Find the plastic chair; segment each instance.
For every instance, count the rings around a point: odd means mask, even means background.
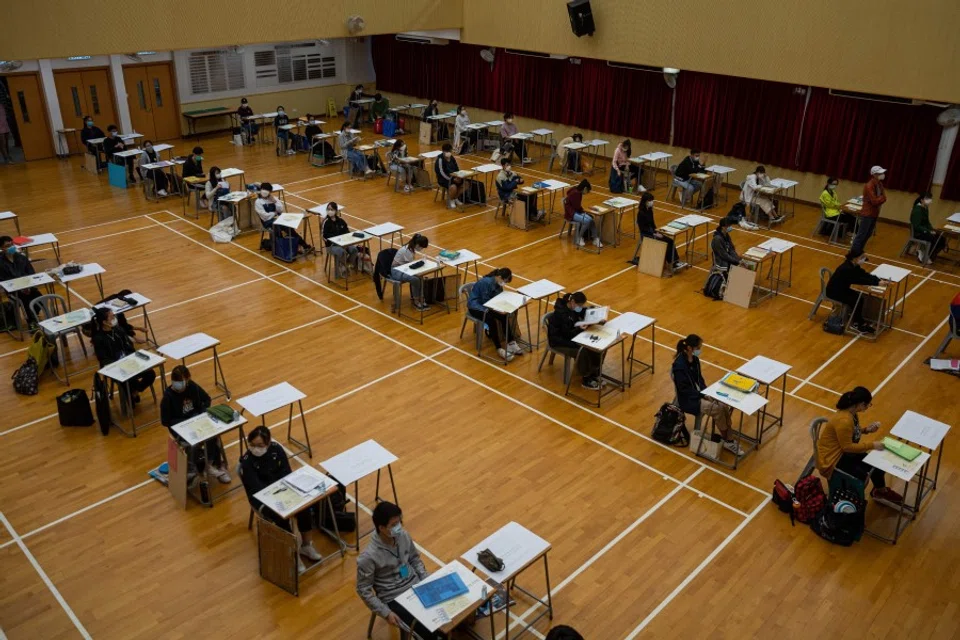
[[[38,322],[45,319],[49,319],[67,313],[68,309],[66,301],[63,297],[57,294],[46,294],[36,298],[30,302],[29,309],[32,316],[36,318]],[[84,356],[87,357],[87,352],[80,327],[77,327],[66,332],[60,334],[60,339],[62,346],[63,358],[67,349],[66,344],[66,337],[71,334],[75,334],[79,340]],[[43,332],[47,335],[52,335],[45,331]]]
[[[553,365],[556,355],[560,355],[564,358],[563,381],[565,385],[569,384],[571,373],[570,363],[576,358],[551,346],[548,339],[543,352],[538,368],[538,374],[542,369],[544,363],[549,355],[549,363]],[[541,326],[545,333],[549,334],[549,323],[554,312],[549,312],[544,314],[541,320]]]
[[[461,328],[460,337],[461,341],[468,321],[473,323],[475,335],[475,344],[478,356],[481,353],[485,320],[472,316],[469,312],[468,301],[475,283],[473,282],[461,285],[458,290],[458,296],[462,297],[464,302],[464,318]]]
[[[437,183],[435,187],[435,191],[434,202],[437,202],[441,195],[445,206],[448,200],[447,193],[447,188]]]
[[[902,257],[908,253],[911,246],[915,247],[918,253],[922,250],[925,255],[924,264],[932,264],[932,260],[930,256],[932,249],[932,243],[928,240],[916,237],[914,227],[911,223],[909,232],[909,236],[899,254],[899,257]]]
[[[828,491],[831,495],[839,487],[847,486],[858,492],[860,497],[864,498],[866,483],[844,471],[835,468],[828,482]],[[822,425],[829,420],[824,417],[819,417],[812,420],[809,429],[812,442],[812,454],[795,484],[812,473],[816,467],[817,445]]]
[[[688,195],[683,183],[676,175],[676,170],[678,165],[674,164],[669,166],[669,170],[671,175],[671,181],[667,192],[666,199],[669,200],[675,197],[675,193],[679,189],[682,197],[680,199],[682,208],[686,207]]]
[[[953,315],[950,315],[948,319],[949,323],[948,333],[947,334],[939,346],[932,358],[937,359],[945,352],[951,341],[955,339],[960,340],[960,329]]]
[[[840,238],[845,236],[846,226],[844,223],[840,223],[838,218],[831,218],[826,215],[826,210],[821,203],[821,216],[811,233],[811,237],[817,235],[825,225],[832,227],[828,243],[841,245]]]
[[[832,275],[830,268],[822,267],[820,270],[820,292],[808,317],[809,321],[815,318],[819,308],[825,301],[831,303],[831,314],[835,313],[839,310],[843,314],[846,305],[843,302],[829,298],[826,292],[827,285]]]

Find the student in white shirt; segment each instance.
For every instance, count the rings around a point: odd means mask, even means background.
[[[218,213],[219,220],[223,220],[230,215],[230,209],[226,206],[220,206],[219,202],[219,198],[228,194],[230,191],[229,183],[222,179],[220,167],[212,167],[210,170],[208,180],[205,185],[205,196],[210,211]]]
[[[400,162],[401,159],[408,157],[407,147],[404,141],[398,138],[389,152],[387,152],[386,157],[390,171],[395,173],[398,179],[404,184],[403,189],[404,193],[410,193],[412,190],[414,168],[406,163]]]
[[[455,120],[454,139],[453,145],[455,150],[458,155],[466,152],[468,141],[464,138],[467,131],[466,127],[471,123],[469,116],[465,107],[457,106],[457,115]]]
[[[149,178],[154,181],[157,195],[163,197],[167,196],[168,176],[160,169],[145,169],[144,165],[158,162],[160,159],[158,153],[154,150],[152,140],[145,140],[143,146],[139,162],[141,175],[145,178]]]
[[[767,195],[756,191],[762,187],[766,187],[771,185],[770,179],[766,173],[765,167],[761,165],[756,167],[754,173],[748,175],[745,180],[741,195],[741,199],[746,206],[757,205],[772,222],[780,222],[784,219],[778,213],[776,209],[776,203]]]
[[[415,233],[408,243],[397,251],[391,266],[391,279],[409,283],[414,306],[419,310],[425,310],[427,306],[422,299],[421,282],[420,277],[408,275],[396,268],[400,266],[417,261],[417,252],[426,249],[429,245],[428,237]]]
[[[273,224],[278,217],[285,212],[283,202],[273,194],[273,184],[264,181],[260,186],[254,205],[254,209],[261,221],[263,227],[273,232],[279,237],[297,237],[298,253],[313,251],[313,247],[307,244],[303,238],[294,230],[287,227],[278,227],[273,230]]]

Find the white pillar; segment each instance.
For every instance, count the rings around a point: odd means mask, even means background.
[[[48,118],[51,129],[51,134],[55,151],[59,154],[61,147],[59,136],[56,132],[64,127],[59,103],[59,99],[56,91],[55,80],[50,59],[40,59],[38,62],[39,66],[41,86],[46,104],[48,113]]]
[[[118,126],[121,132],[126,133],[133,133],[133,128],[128,103],[122,66],[122,62],[125,56],[121,55],[110,55],[110,69],[111,79],[116,92],[116,108],[118,119]]]
[[[948,167],[957,138],[958,132],[960,125],[955,125],[943,129],[937,155],[932,183],[942,185],[944,181]]]

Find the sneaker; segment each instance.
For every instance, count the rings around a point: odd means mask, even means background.
[[[414,302],[413,305],[417,310],[421,311],[425,311],[429,309],[429,305],[423,302]]]
[[[498,349],[497,354],[498,352],[499,357],[507,362],[512,361],[514,355],[503,349]]]
[[[300,546],[299,550],[299,554],[307,558],[312,561],[317,562],[322,560],[322,556],[315,548],[312,543],[308,543]]]
[[[627,261],[627,264],[630,264],[636,266],[639,264],[639,258],[637,257]]]
[[[876,500],[882,500],[896,504],[902,503],[903,497],[895,491],[887,487],[881,488],[874,488],[871,492],[870,496]]]
[[[288,149],[286,152],[287,155],[296,155],[297,152],[296,151],[292,149]]]
[[[575,238],[575,246],[580,247],[581,247],[585,246],[585,242],[583,238],[579,237],[580,238]]]
[[[507,351],[514,355],[519,355],[523,353],[523,349],[519,346],[517,342],[511,341],[507,346]]]
[[[373,173],[374,173],[371,169],[367,168],[364,171],[364,176],[368,176]]]
[[[871,335],[875,333],[875,329],[867,323],[861,323],[855,326],[856,330],[863,334]]]
[[[771,215],[770,218],[770,222],[773,223],[782,223],[785,219],[783,216],[779,215]]]
[[[926,264],[926,257],[922,249],[918,249],[917,254],[918,259],[921,264]]]
[[[745,218],[740,220],[739,225],[742,228],[748,230],[755,230],[759,228],[757,225],[749,221]]]
[[[161,189],[157,191],[157,195],[161,197],[165,197],[168,196],[168,192],[166,190],[162,189]]]
[[[306,571],[306,567],[298,555],[297,562],[298,573],[302,574]]]
[[[208,465],[207,470],[208,475],[216,478],[221,484],[229,484],[231,481],[231,477],[225,467],[216,467],[212,465]]]
[[[412,190],[411,186],[409,185],[404,185],[403,190],[404,193],[410,193]]]
[[[529,157],[524,157],[522,161],[523,164],[529,164],[533,162],[531,158]]]
[[[593,240],[593,245],[598,248],[602,248],[602,243],[599,237],[595,237]]]
[[[581,386],[586,389],[593,390],[599,390],[601,385],[596,379],[586,379],[582,381]]]
[[[736,441],[731,440],[729,441],[723,441],[723,448],[733,453],[738,457],[743,456],[745,453]]]
[[[456,201],[450,201],[448,204],[449,209],[453,210],[457,209],[458,206]]]

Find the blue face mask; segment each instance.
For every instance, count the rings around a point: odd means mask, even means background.
[[[17,247],[14,245],[12,245],[6,249],[6,253],[12,256],[17,254]]]
[[[573,308],[576,313],[580,313],[583,309],[583,307],[578,305]]]
[[[701,356],[702,350],[703,349],[697,348],[693,350],[693,355],[697,357]]]
[[[735,228],[734,226],[730,226],[726,228],[726,232],[728,233],[732,232]]]

